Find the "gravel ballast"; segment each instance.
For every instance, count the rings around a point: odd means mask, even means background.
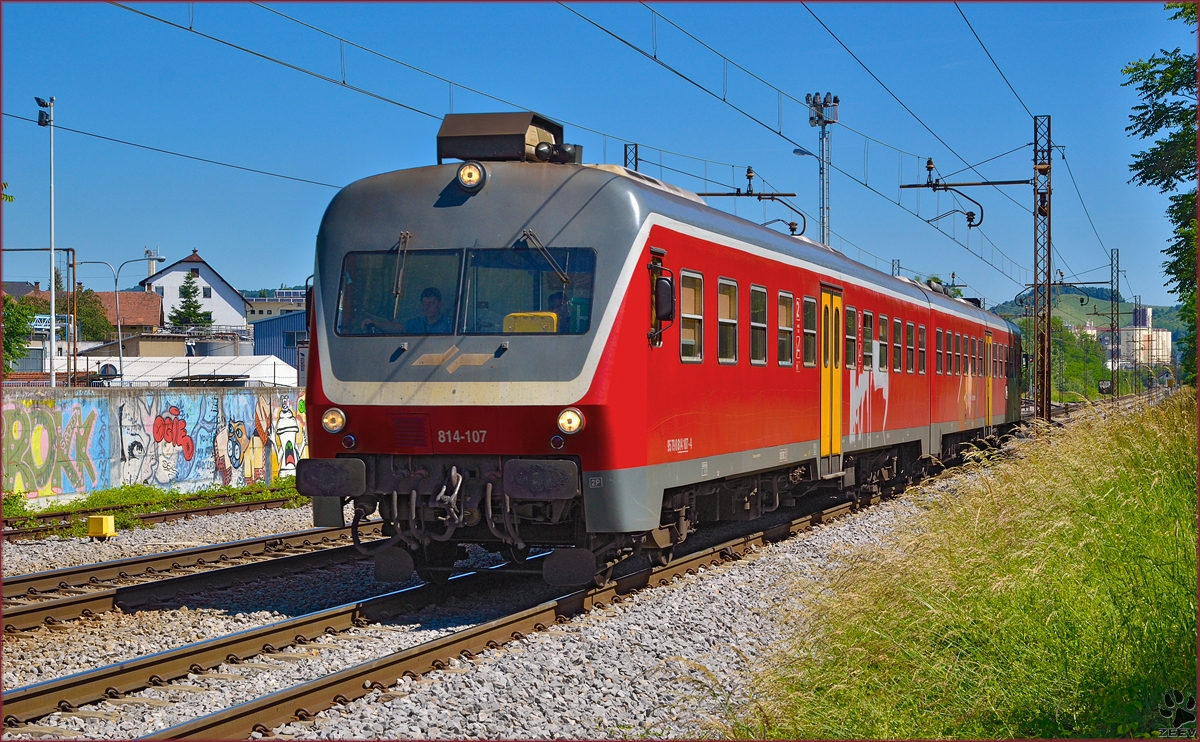
[[[395,687],[320,713],[314,721],[289,723],[274,732],[306,738],[512,738],[666,736],[704,736],[705,724],[728,698],[739,698],[750,668],[787,630],[780,606],[787,584],[798,576],[820,580],[842,549],[875,543],[900,520],[918,511],[909,499],[899,499],[859,512],[664,587],[645,591],[571,621],[417,679],[398,679]],[[120,702],[88,705],[82,715],[55,714],[36,722],[80,737],[123,738],[145,734],[498,617],[528,603],[517,596],[494,595],[429,608],[419,613],[321,640],[318,648],[293,647],[285,651],[307,656],[284,660],[261,656],[248,660],[271,668],[224,665],[217,672],[246,676],[246,680],[191,677],[171,685],[198,686],[207,690],[160,688],[143,691]],[[355,571],[335,579],[333,568],[312,574],[313,587],[279,582],[279,592],[233,588],[192,601],[189,609],[126,616],[121,620],[148,622],[143,630],[131,628],[116,642],[109,628],[81,641],[100,645],[114,659],[157,651],[151,633],[176,624],[180,635],[218,635],[323,607],[321,583],[370,592],[369,567],[345,565]],[[11,670],[23,685],[43,667],[64,661],[24,647],[18,669],[6,655],[5,687]],[[155,699],[151,705],[137,705],[137,697]]]

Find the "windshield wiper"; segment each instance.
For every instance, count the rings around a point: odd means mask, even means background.
[[[537,249],[554,271],[564,286],[570,284],[570,278],[566,272],[559,266],[549,251],[531,229],[525,229],[523,232],[523,237],[527,244],[531,245]]]
[[[392,319],[395,320],[398,309],[398,303],[403,294],[403,279],[406,263],[408,244],[411,238],[411,233],[406,230],[400,233],[397,245],[397,255],[396,268],[392,292],[394,296],[393,313]]]

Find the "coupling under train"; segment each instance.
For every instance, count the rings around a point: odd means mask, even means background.
[[[353,501],[355,543],[374,558],[379,580],[444,579],[466,543],[521,561],[533,547],[553,550],[542,561],[545,580],[562,586],[604,579],[618,562],[642,554],[660,565],[700,524],[755,519],[822,487],[887,492],[953,458],[964,444],[1002,432],[1019,422],[1020,334],[1014,325],[933,285],[882,274],[804,236],[790,236],[714,209],[690,192],[620,166],[582,164],[582,148],[564,143],[562,127],[534,113],[447,115],[437,137],[438,164],[368,177],[342,189],[327,208],[317,237],[306,397],[310,457],[298,466],[297,487],[313,499],[316,526],[344,526],[343,504]],[[377,512],[383,521],[383,540],[360,543],[358,525]]]

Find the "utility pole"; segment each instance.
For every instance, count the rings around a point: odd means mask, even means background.
[[[57,324],[55,292],[55,217],[54,178],[54,132],[53,109],[55,98],[51,97],[48,102],[35,96],[35,101],[42,110],[38,112],[38,125],[49,128],[50,152],[50,244],[49,305],[50,321],[49,344],[49,386],[53,389],[56,385],[56,373],[55,369]]]
[[[1114,401],[1119,395],[1118,382],[1119,384],[1118,359],[1120,354],[1119,343],[1119,306],[1117,302],[1119,287],[1119,250],[1114,247],[1111,251],[1110,264],[1110,357],[1111,361],[1110,382]]]
[[[1051,311],[1050,292],[1052,277],[1051,248],[1051,165],[1052,161],[1051,116],[1034,116],[1034,159],[1033,163],[1034,229],[1033,321],[1035,339],[1034,416],[1047,421],[1051,419],[1050,397],[1052,380],[1051,369]]]

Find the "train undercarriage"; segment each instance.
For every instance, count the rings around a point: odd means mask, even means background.
[[[964,448],[993,443],[1001,430],[988,428],[945,437],[938,456],[923,453],[919,441],[844,455],[841,476],[820,478],[815,460],[745,475],[672,488],[664,492],[658,529],[633,533],[589,533],[586,528],[578,459],[442,455],[411,456],[377,455],[304,462],[298,472],[303,492],[326,489],[325,496],[314,496],[314,519],[317,526],[344,526],[343,504],[352,500],[354,541],[361,552],[374,558],[376,580],[391,582],[406,581],[414,571],[427,581],[440,583],[448,579],[466,544],[477,544],[509,561],[524,562],[533,547],[553,550],[542,562],[542,573],[548,583],[569,586],[608,579],[617,563],[644,554],[652,565],[665,565],[672,559],[675,548],[699,527],[723,521],[753,521],[782,507],[790,507],[809,494],[847,489],[858,496],[891,495],[955,462]],[[377,512],[382,520],[383,541],[364,543],[358,538],[361,524]],[[351,487],[352,497],[344,496],[346,478],[331,475],[351,470],[360,483]],[[339,492],[328,491],[328,484],[337,479]]]

